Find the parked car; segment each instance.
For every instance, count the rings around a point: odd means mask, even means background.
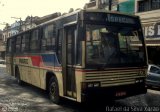
[[[1,59],[0,60],[0,67],[6,67],[6,61]]]
[[[147,87],[154,87],[152,86],[156,87],[159,87],[160,89],[160,67],[156,65],[151,64],[149,65],[148,66],[147,76],[146,83]]]

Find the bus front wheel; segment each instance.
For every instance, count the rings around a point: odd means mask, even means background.
[[[57,104],[60,103],[60,99],[59,92],[57,79],[54,77],[52,77],[49,82],[49,96],[52,102]]]

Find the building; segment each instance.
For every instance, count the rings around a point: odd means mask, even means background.
[[[19,33],[20,29],[19,25],[20,27],[20,22],[19,21],[15,21],[15,23],[11,24],[10,28],[11,30],[11,36],[16,34]]]
[[[0,59],[5,59],[5,47],[2,36],[2,30],[0,30]]]
[[[27,16],[24,22],[23,20],[22,23],[21,30],[24,31],[28,30],[29,29],[33,28],[37,26],[36,21],[41,17],[35,16],[36,17],[28,16]]]
[[[135,14],[139,16],[140,16],[143,28],[145,39],[146,37],[146,42],[148,53],[149,63],[160,64],[160,0],[136,0],[135,3]]]
[[[135,5],[135,0],[90,0],[90,2],[84,5],[86,6],[83,8],[90,9],[101,9],[113,11],[117,11],[129,14],[134,14],[135,9],[133,8],[135,8],[134,3]]]
[[[34,16],[36,17],[29,16],[28,15],[24,21],[23,21],[20,19],[19,21],[15,21],[15,23],[11,24],[11,26],[7,28],[4,29],[3,34],[4,39],[5,37],[4,42],[6,39],[6,38],[14,35],[19,33],[20,32],[28,30],[35,27],[40,24],[44,22],[48,21],[54,18],[59,16],[61,14],[59,13],[52,13],[54,14],[50,14],[42,17]]]
[[[12,36],[19,33],[20,32],[25,31],[32,28],[36,26],[35,21],[39,19],[39,17],[35,16],[36,17],[29,16],[28,15],[24,21],[23,21],[20,19],[19,21],[15,21],[15,23],[11,24],[10,29],[11,35],[9,36]]]
[[[115,11],[119,10],[117,9],[118,7],[118,1],[120,0],[90,0],[90,2],[85,4],[84,8],[87,9],[102,9]]]

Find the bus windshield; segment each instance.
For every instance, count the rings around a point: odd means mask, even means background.
[[[90,24],[86,25],[86,65],[92,67],[96,67],[100,65],[102,66],[100,67],[107,67],[132,66],[141,66],[145,64],[145,49],[143,39],[142,32],[140,28],[131,27],[127,26],[116,26],[96,25],[88,25]]]

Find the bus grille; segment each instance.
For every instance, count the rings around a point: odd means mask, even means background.
[[[145,76],[145,72],[142,76],[142,73],[141,75],[139,74],[140,70],[136,70],[134,71],[111,71],[113,72],[106,71],[90,72],[86,73],[85,77],[85,81],[88,82],[99,82],[101,83],[101,87],[117,86],[120,85],[134,84],[136,81],[136,79],[144,78]]]

